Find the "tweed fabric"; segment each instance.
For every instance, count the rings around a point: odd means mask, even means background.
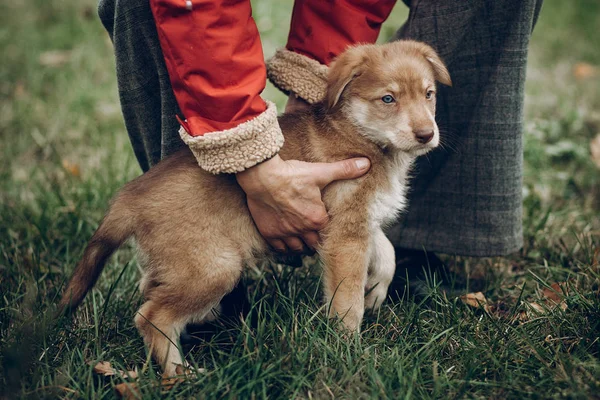
[[[186,146],[178,134],[180,126],[175,116],[181,114],[171,86],[149,2],[149,0],[99,0],[98,14],[114,45],[117,81],[120,101],[126,127],[137,159],[144,172],[167,156]]]
[[[411,185],[408,210],[399,223],[389,229],[388,234],[396,247],[470,256],[484,256],[505,255],[522,248],[522,145],[523,107],[527,52],[530,37],[541,6],[541,0],[482,0],[460,1],[434,0],[412,0],[408,22],[397,33],[398,38],[423,41],[433,46],[448,66],[453,83],[453,88],[439,87],[437,119],[442,139],[447,145],[418,160]]]

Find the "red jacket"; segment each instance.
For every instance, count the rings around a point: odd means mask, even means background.
[[[151,0],[151,5],[167,67],[175,95],[186,120],[184,127],[191,136],[200,136],[206,133],[232,128],[259,115],[267,108],[260,95],[266,85],[266,69],[258,30],[253,19],[249,0]],[[375,42],[382,24],[393,8],[396,0],[295,0],[287,49],[311,58],[326,65],[350,44]]]

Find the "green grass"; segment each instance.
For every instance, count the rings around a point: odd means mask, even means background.
[[[365,320],[361,337],[343,338],[321,311],[318,267],[293,269],[276,266],[247,274],[251,312],[244,321],[224,321],[216,334],[185,349],[195,365],[207,369],[163,393],[157,388],[158,370],[150,363],[132,320],[141,299],[137,291],[137,267],[133,251],[127,247],[117,253],[73,320],[48,337],[39,334],[44,321],[40,316],[52,304],[103,214],[109,199],[122,184],[139,174],[120,115],[111,46],[95,14],[94,1],[40,1],[0,3],[0,45],[3,57],[0,73],[0,343],[1,355],[0,397],[112,398],[120,378],[94,375],[89,364],[103,359],[122,369],[138,369],[143,397],[331,398],[593,398],[600,394],[600,254],[600,171],[590,159],[589,142],[600,130],[600,76],[576,80],[571,69],[580,61],[600,66],[597,29],[600,24],[600,5],[594,0],[571,2],[547,0],[531,43],[526,102],[525,163],[525,247],[519,254],[503,259],[446,259],[467,290],[482,290],[493,308],[472,308],[449,296],[431,281],[427,298],[386,302],[380,313]],[[284,44],[292,1],[256,1],[254,10],[267,57]],[[567,282],[566,309],[549,307],[540,291],[555,282]],[[389,37],[407,14],[401,3],[383,30],[383,37]],[[69,53],[56,67],[40,64],[40,54],[55,50]],[[269,85],[265,95],[283,105],[284,97]],[[533,301],[548,307],[545,313],[526,312]],[[13,353],[15,342],[25,351]],[[18,371],[25,364],[32,368]]]

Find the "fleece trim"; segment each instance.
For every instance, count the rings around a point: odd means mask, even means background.
[[[286,94],[293,93],[307,102],[311,104],[319,102],[325,97],[327,86],[327,75],[328,67],[308,57],[286,49],[279,49],[276,53],[267,63],[267,75],[269,79],[275,86]]]
[[[249,168],[276,155],[284,144],[284,138],[277,120],[277,111],[274,103],[267,101],[267,109],[256,117],[230,129],[207,133],[202,136],[191,136],[182,126],[179,131],[180,136],[189,147],[196,158],[201,168],[213,174],[226,173],[237,173]]]

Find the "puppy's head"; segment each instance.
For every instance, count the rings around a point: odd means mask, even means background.
[[[413,41],[399,41],[381,45],[362,45],[349,48],[336,59],[330,68],[328,76],[328,88],[326,100],[328,109],[334,112],[340,111],[357,126],[360,133],[383,147],[420,155],[436,147],[439,143],[439,130],[435,121],[436,95],[436,81],[451,86],[451,80],[447,69],[435,51],[428,45]]]

